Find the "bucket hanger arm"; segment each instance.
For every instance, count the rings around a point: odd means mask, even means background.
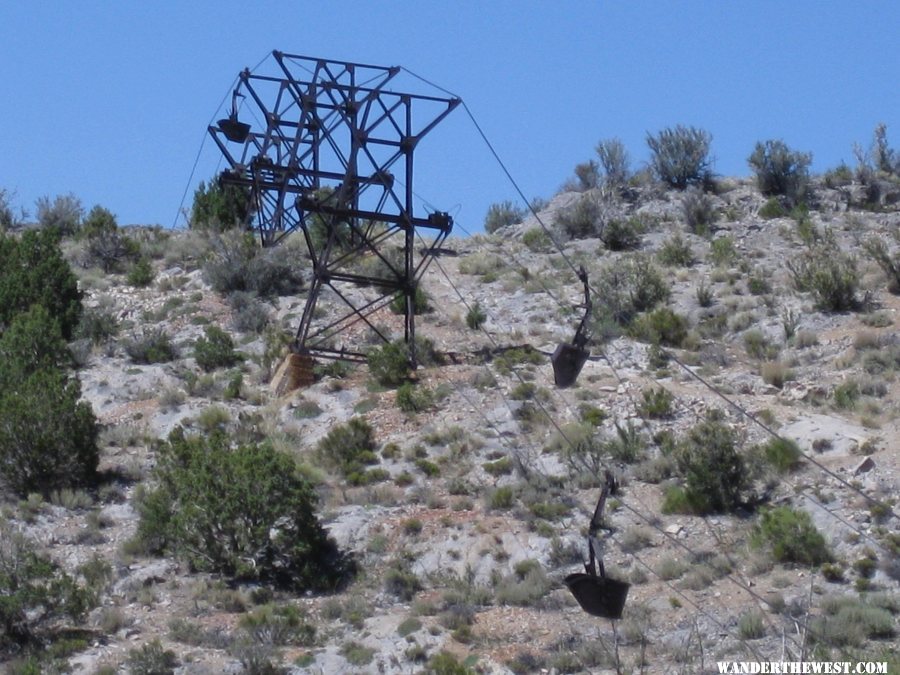
[[[588,281],[587,271],[582,264],[577,272],[578,278],[582,281],[584,288],[584,304],[582,305],[585,311],[584,315],[576,331],[572,344],[580,349],[584,349],[588,341],[587,328],[587,323],[592,311],[592,303],[590,295],[590,289]]]
[[[607,497],[616,493],[618,486],[613,475],[608,469],[605,473],[605,482],[590,522],[588,536],[589,562],[584,565],[587,573],[593,576],[605,577],[605,571],[603,563],[595,551],[595,545],[598,550],[600,545],[596,535],[603,526],[603,513]]]

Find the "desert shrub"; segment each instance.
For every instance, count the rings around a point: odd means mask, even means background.
[[[789,562],[807,565],[819,565],[832,559],[824,538],[814,526],[808,513],[784,505],[762,511],[751,535],[751,543],[754,547],[768,550],[777,562]]]
[[[681,347],[688,335],[688,320],[667,307],[660,307],[652,311],[639,316],[632,324],[630,333],[637,339],[654,344],[676,347]]]
[[[209,326],[205,328],[204,336],[197,339],[194,346],[194,357],[199,365],[204,371],[209,372],[218,368],[229,367],[238,362],[238,356],[234,349],[234,343],[230,335],[217,326]]]
[[[667,300],[670,294],[669,287],[659,270],[648,256],[641,255],[633,255],[626,258],[622,258],[602,268],[594,285],[596,292],[595,296],[600,299],[595,309],[595,315],[602,317],[607,316],[620,325],[628,325],[638,313],[653,309],[658,304]]]
[[[535,606],[550,591],[551,583],[540,564],[535,560],[524,560],[517,564],[512,575],[508,575],[500,579],[495,590],[496,601],[500,604],[522,606]]]
[[[767,461],[780,473],[785,473],[790,471],[797,467],[802,461],[803,455],[798,445],[794,441],[784,438],[773,438],[763,446],[763,453]]]
[[[758,213],[759,217],[768,220],[778,218],[787,217],[789,213],[788,209],[786,209],[778,198],[772,197],[759,209]]]
[[[98,460],[97,439],[98,433],[97,424],[90,405],[80,400],[80,383],[59,370],[43,369],[32,373],[17,382],[14,388],[0,391],[0,474],[8,487],[15,493],[23,496],[31,492],[47,492],[56,488],[90,483],[94,478]]]
[[[16,228],[20,225],[20,220],[14,212],[11,204],[14,193],[10,193],[10,191],[4,188],[0,188],[0,235],[8,230]]]
[[[481,328],[487,318],[486,314],[479,302],[475,302],[469,309],[466,316],[466,323],[469,328],[473,330],[477,330]]]
[[[234,329],[240,332],[259,334],[263,332],[270,320],[270,312],[265,303],[260,300],[254,292],[236,291],[228,295],[227,301],[232,310],[232,319],[231,324]]]
[[[49,196],[39,197],[36,201],[36,209],[35,216],[40,227],[55,230],[64,236],[75,234],[80,226],[84,211],[81,201],[72,193],[65,195],[57,195],[51,203]]]
[[[385,573],[384,578],[384,586],[386,591],[404,601],[409,601],[423,588],[422,583],[411,569],[410,563],[405,557],[394,561]]]
[[[752,610],[742,614],[739,619],[738,624],[738,634],[742,640],[751,640],[763,638],[766,632],[764,622],[763,615],[757,611]]]
[[[689,511],[698,514],[730,512],[743,505],[744,494],[749,486],[746,468],[743,459],[736,449],[737,441],[735,432],[719,419],[709,418],[694,426],[678,444],[675,455],[678,471],[684,481],[684,498]]]
[[[750,329],[745,332],[743,336],[743,341],[746,352],[750,357],[761,360],[771,355],[771,344],[767,336],[760,329]]]
[[[578,164],[574,167],[575,178],[577,182],[573,185],[569,182],[568,186],[582,192],[592,190],[599,187],[601,182],[601,178],[598,163],[593,160],[589,160]]]
[[[139,255],[139,245],[122,233],[118,226],[115,215],[107,209],[99,205],[95,205],[88,214],[79,233],[85,242],[86,264],[99,266],[106,273],[119,272],[127,261],[132,261],[137,259]]]
[[[760,373],[763,381],[779,389],[783,388],[785,382],[793,377],[792,371],[781,361],[773,360],[775,361],[767,361],[761,364]]]
[[[622,141],[617,138],[601,140],[595,148],[604,176],[604,180],[607,185],[618,188],[627,184],[631,174],[628,153]]]
[[[815,299],[817,307],[825,311],[838,312],[852,310],[858,307],[859,303],[856,295],[860,281],[855,257],[841,250],[833,236],[829,234],[819,243],[815,244],[801,254],[797,260],[786,260],[795,288],[802,292],[811,292]]]
[[[95,603],[96,598],[88,588],[69,575],[49,558],[38,553],[35,545],[12,527],[6,520],[0,518],[0,655],[31,646],[39,646],[47,637],[46,632],[57,620],[66,619],[76,622],[83,620],[87,612]]]
[[[147,287],[152,283],[155,277],[155,273],[151,261],[145,257],[141,257],[131,266],[127,273],[126,280],[129,285],[136,287]]]
[[[556,215],[556,223],[570,239],[577,239],[595,237],[601,229],[609,211],[595,193],[588,193],[580,196],[575,203],[559,211]]]
[[[366,357],[371,375],[381,386],[394,387],[398,386],[408,379],[410,366],[408,346],[400,340],[371,350]]]
[[[522,243],[530,250],[534,252],[546,252],[551,249],[552,242],[547,233],[541,227],[537,227],[526,230],[522,236]]]
[[[709,153],[712,137],[708,132],[696,128],[677,125],[676,127],[663,129],[656,135],[647,134],[647,143],[651,151],[651,167],[657,178],[671,187],[683,190],[690,185],[707,183],[710,179],[711,173]]]
[[[709,259],[714,265],[721,266],[727,266],[733,263],[737,256],[737,252],[734,245],[734,239],[730,236],[723,236],[712,240],[710,243]]]
[[[417,316],[431,311],[431,307],[429,303],[429,299],[426,293],[421,287],[417,285],[413,294],[413,313]],[[393,298],[390,304],[391,311],[395,314],[404,314],[406,310],[406,297],[404,293],[398,292]]]
[[[756,174],[757,184],[762,194],[768,196],[783,195],[795,203],[803,201],[807,189],[808,179],[808,169],[812,160],[812,154],[793,151],[781,140],[768,140],[763,143],[757,142],[753,152],[748,159],[749,164]]]
[[[892,294],[900,294],[900,255],[895,254],[891,255],[885,242],[882,238],[874,236],[864,242],[863,247],[865,252],[877,263],[889,280],[889,289]]]
[[[59,235],[52,230],[29,230],[18,239],[0,233],[0,331],[10,324],[15,315],[28,309],[35,304],[42,305],[59,324],[64,340],[72,339],[82,313],[82,294],[78,289],[77,279],[59,249]]]
[[[484,229],[488,234],[493,233],[504,227],[521,223],[526,212],[516,206],[514,202],[507,200],[505,201],[491,204],[486,215],[484,222]]]
[[[15,388],[18,383],[37,372],[46,369],[57,371],[67,369],[73,365],[72,358],[61,333],[60,327],[44,306],[34,304],[30,309],[15,316],[6,331],[0,333],[0,390],[10,390]]]
[[[209,233],[209,251],[203,265],[203,272],[206,279],[217,292],[225,294],[240,291],[252,292],[262,297],[293,295],[303,289],[304,283],[303,272],[297,263],[297,256],[287,244],[264,249],[259,246],[252,233],[236,230]]]
[[[129,650],[127,659],[128,671],[131,675],[173,675],[179,664],[176,654],[172,651],[164,649],[158,638],[136,648]]]
[[[887,138],[887,126],[883,123],[879,123],[874,130],[873,149],[872,147],[873,160],[876,168],[883,173],[896,175],[900,173],[900,156],[894,149],[890,148]]]
[[[417,385],[407,382],[398,387],[396,395],[396,404],[401,411],[408,413],[414,413],[423,412],[434,406],[434,396],[430,390],[420,385]]]
[[[349,571],[348,562],[329,538],[315,516],[316,495],[309,483],[300,475],[291,457],[274,450],[268,443],[232,446],[225,435],[217,432],[207,436],[191,436],[178,427],[158,448],[158,463],[154,472],[158,487],[140,500],[137,539],[152,553],[170,552],[188,563],[192,569],[222,574],[233,579],[261,581],[296,590],[335,588]]]
[[[150,328],[126,341],[124,345],[125,351],[134,363],[143,364],[165,363],[174,360],[178,354],[168,334],[162,327]]]
[[[326,465],[336,468],[348,478],[365,473],[365,465],[377,464],[379,460],[376,454],[377,446],[375,442],[372,428],[363,418],[355,417],[345,424],[336,426],[323,438],[319,442],[316,450],[317,454]]]
[[[828,596],[822,600],[823,615],[813,620],[810,629],[810,634],[816,642],[831,647],[857,647],[863,645],[866,639],[882,639],[894,637],[896,633],[895,621],[891,612],[884,608],[876,606],[872,602],[872,595],[859,599],[848,596]]]
[[[682,237],[680,233],[675,233],[665,241],[657,253],[657,257],[662,265],[671,266],[688,267],[694,264],[694,256],[690,244]]]
[[[213,179],[207,184],[202,180],[195,192],[189,224],[192,229],[209,229],[217,231],[239,228],[248,224],[252,211],[252,203],[248,189],[241,186],[223,184],[217,179]]]
[[[716,213],[711,197],[698,187],[692,186],[685,191],[681,202],[682,215],[690,231],[699,235],[705,235],[709,233],[711,226],[716,222]]]
[[[639,247],[641,242],[640,229],[640,223],[634,219],[627,219],[616,218],[608,220],[604,225],[603,223],[599,233],[599,237],[609,251],[621,251],[633,249]]]
[[[670,392],[661,386],[649,389],[645,389],[642,393],[642,400],[639,406],[639,412],[644,416],[653,419],[662,419],[670,417],[673,412],[672,406],[674,398]]]
[[[310,646],[314,643],[316,632],[315,626],[304,618],[299,609],[293,605],[283,605],[265,604],[242,616],[239,622],[240,627],[250,638],[254,643],[280,646],[287,645],[295,645]]]

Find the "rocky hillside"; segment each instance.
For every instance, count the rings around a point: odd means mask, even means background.
[[[708,672],[718,660],[875,658],[897,664],[900,564],[896,497],[900,479],[900,367],[897,185],[887,181],[875,197],[853,177],[816,179],[804,208],[763,196],[753,180],[719,180],[707,193],[643,185],[561,192],[528,218],[487,235],[453,239],[422,281],[429,309],[418,317],[418,330],[431,344],[411,383],[380,384],[366,366],[321,365],[315,384],[277,397],[270,385],[306,301],[302,290],[261,298],[215,291],[219,269],[210,266],[224,240],[194,232],[136,232],[150,265],[148,285],[131,285],[125,275],[83,266],[83,243],[65,240],[95,330],[73,344],[83,393],[102,425],[99,488],[6,499],[2,517],[72,575],[95,584],[98,600],[82,625],[69,625],[46,667],[87,673],[438,672]],[[221,432],[244,443],[264,442],[293,458],[318,495],[317,516],[340,550],[353,558],[357,571],[340,590],[300,592],[268,581],[232,582],[233,575],[193,570],[184,555],[140,542],[139,520],[158,481],[159,442],[178,427],[207,438]],[[615,473],[620,489],[608,502],[600,540],[607,575],[632,584],[621,621],[609,621],[584,614],[562,581],[587,559],[585,534],[607,469]],[[570,342],[582,313],[581,265],[594,289],[589,359],[573,387],[555,388],[549,356],[560,342]],[[350,468],[333,458],[349,446],[332,432],[350,429],[351,420],[365,421],[372,448]],[[229,358],[207,362],[197,341],[218,343]],[[387,308],[379,319],[390,329],[398,320]],[[229,347],[210,327],[221,327],[234,343]],[[323,313],[337,301],[325,296]],[[301,241],[284,244],[294,254]]]

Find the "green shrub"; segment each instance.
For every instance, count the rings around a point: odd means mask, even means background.
[[[714,239],[710,242],[709,260],[716,266],[727,266],[733,263],[737,256],[737,252],[734,245],[734,239],[730,236],[722,236]]]
[[[505,201],[491,204],[486,215],[484,222],[484,229],[486,233],[491,234],[504,227],[521,223],[526,212],[516,206],[514,202],[507,200]]]
[[[670,289],[659,270],[648,256],[638,254],[622,258],[602,268],[594,285],[595,295],[599,300],[593,313],[599,318],[607,317],[621,326],[626,326],[641,312],[651,310],[670,296]]]
[[[744,494],[749,486],[746,468],[742,456],[737,452],[735,432],[725,424],[717,419],[709,418],[695,425],[677,446],[675,456],[678,470],[684,481],[684,499],[689,511],[700,515],[733,511],[744,503]]]
[[[609,251],[623,251],[638,248],[641,242],[640,230],[641,224],[634,219],[613,219],[606,223],[599,234],[599,237]]]
[[[300,292],[304,286],[304,275],[295,251],[287,244],[262,249],[252,233],[239,230],[209,233],[209,250],[203,265],[204,278],[218,293],[227,294],[237,291],[252,292],[261,297],[267,297],[291,295]]]
[[[754,547],[768,549],[777,562],[788,562],[806,565],[818,565],[829,562],[832,558],[824,539],[813,524],[809,515],[804,511],[796,510],[788,505],[764,510],[760,515],[751,535],[751,543]]]
[[[698,187],[692,186],[685,191],[681,203],[682,215],[690,231],[696,234],[705,236],[709,233],[711,226],[715,223],[717,215],[711,197]]]
[[[365,465],[378,464],[378,458],[376,454],[377,448],[371,426],[363,418],[355,417],[345,424],[336,426],[317,444],[317,454],[326,465],[334,467],[347,477],[365,472]]]
[[[81,317],[74,336],[79,339],[88,339],[94,344],[101,344],[118,335],[119,329],[119,322],[113,309],[107,304],[102,303],[98,306],[86,308]]]
[[[177,357],[177,352],[169,336],[162,327],[147,329],[144,333],[126,341],[124,347],[126,352],[134,363],[141,364],[168,363]]]
[[[681,347],[688,335],[688,320],[667,307],[660,307],[652,311],[640,316],[633,322],[630,333],[637,339],[654,344],[676,347]]]
[[[556,223],[570,239],[582,239],[597,236],[603,228],[607,214],[607,209],[597,195],[591,193],[580,196],[575,203],[557,212],[556,217]]]
[[[59,324],[64,340],[71,340],[82,314],[82,294],[78,289],[77,280],[69,265],[62,256],[59,246],[59,235],[49,230],[28,230],[18,239],[0,233],[0,331],[10,325],[14,316],[29,309],[34,304],[42,305]]]
[[[582,192],[594,189],[600,187],[600,178],[599,165],[593,159],[586,162],[580,163],[575,166],[574,171],[577,182],[573,185],[570,183],[566,186]]]
[[[552,245],[552,241],[545,231],[541,227],[532,228],[524,232],[522,236],[522,242],[527,248],[533,252],[545,252],[549,251]]]
[[[145,257],[141,257],[132,265],[127,274],[126,280],[129,285],[136,287],[147,287],[152,283],[155,277],[155,273],[151,261]]]
[[[792,277],[795,286],[800,292],[811,292],[816,300],[817,307],[825,311],[836,312],[848,311],[857,308],[859,304],[856,295],[860,280],[855,258],[840,249],[833,237],[829,236],[822,242],[811,247],[799,256],[798,260],[787,260],[786,264]]]
[[[808,169],[812,160],[812,154],[793,151],[781,140],[768,140],[763,143],[757,142],[753,152],[748,159],[749,166],[755,171],[758,186],[763,195],[769,196],[782,195],[788,197],[793,203],[803,201],[807,189],[808,179]]]
[[[801,463],[803,456],[799,447],[793,440],[782,438],[773,438],[763,446],[764,455],[767,461],[780,473],[786,473],[794,469]]]
[[[781,203],[778,198],[772,197],[759,209],[758,213],[759,217],[768,220],[779,218],[787,217],[789,212]]]
[[[738,634],[742,640],[750,640],[759,639],[765,636],[766,632],[764,622],[763,615],[756,611],[751,610],[742,614],[739,619],[738,624]]]
[[[407,382],[399,386],[396,393],[396,404],[401,411],[408,413],[414,413],[423,412],[431,407],[434,403],[434,399],[430,389]]]
[[[7,391],[16,387],[19,382],[42,370],[60,371],[70,368],[73,364],[72,357],[62,336],[60,327],[43,305],[33,305],[30,309],[15,316],[5,332],[0,332],[0,391]]]
[[[877,263],[889,280],[889,289],[892,294],[900,294],[900,255],[897,254],[891,255],[884,240],[879,237],[871,236],[863,245],[865,252]]]
[[[413,296],[413,314],[420,315],[430,312],[432,308],[429,303],[429,299],[426,293],[420,286],[416,286]],[[390,304],[391,311],[395,314],[404,314],[406,310],[406,296],[402,292],[395,294]]]
[[[657,257],[662,264],[667,266],[690,267],[694,262],[694,256],[690,244],[682,237],[680,233],[676,233],[665,241],[657,253]]]
[[[216,326],[207,326],[205,330],[205,334],[196,341],[194,347],[194,357],[197,363],[204,371],[209,372],[219,368],[232,366],[238,362],[238,356],[235,352],[232,338],[223,330]]]
[[[466,316],[466,323],[469,328],[473,330],[477,330],[481,328],[487,318],[486,314],[480,304],[476,301],[469,309]]]
[[[625,186],[631,175],[628,153],[622,141],[617,138],[613,138],[600,141],[595,148],[598,157],[604,174],[605,183],[611,187],[618,188]]]
[[[40,227],[46,229],[52,229],[64,236],[75,234],[79,229],[84,212],[81,202],[73,193],[66,195],[57,195],[51,203],[49,196],[39,197],[36,201],[36,211],[35,216]]]
[[[123,234],[119,228],[114,215],[106,208],[96,204],[85,219],[80,233],[85,242],[86,264],[99,266],[106,274],[121,271],[125,262],[137,260],[139,254],[139,245],[128,237]]]
[[[38,553],[36,547],[4,519],[0,518],[0,654],[12,652],[25,647],[39,645],[48,638],[49,629],[57,620],[66,619],[75,622],[82,621],[90,608],[96,604],[96,596],[86,587],[80,584],[49,558]]]
[[[153,472],[159,486],[140,501],[137,538],[150,553],[170,552],[188,563],[192,569],[220,574],[236,580],[260,581],[295,590],[335,588],[349,573],[348,562],[328,537],[315,516],[316,496],[311,486],[301,477],[293,460],[264,443],[233,447],[221,432],[205,436],[190,436],[178,427],[157,449],[158,464]]]
[[[651,151],[651,167],[658,179],[673,188],[684,189],[690,185],[707,183],[711,177],[711,169],[709,154],[712,137],[708,132],[692,127],[679,126],[664,129],[656,135],[647,134],[647,143]]]
[[[80,383],[59,370],[44,369],[34,372],[18,382],[14,388],[0,390],[0,474],[9,488],[23,497],[32,491],[46,493],[55,488],[88,484],[93,481],[98,463],[98,451],[97,447],[98,427],[90,405],[80,400]]]
[[[500,579],[496,586],[495,593],[497,602],[505,605],[528,606],[535,606],[550,591],[551,583],[540,564],[535,560],[524,560],[517,564],[513,574]]]
[[[165,650],[158,638],[139,647],[129,650],[127,661],[130,675],[173,675],[179,663],[175,653],[170,650]]]
[[[409,354],[407,345],[399,340],[371,350],[367,356],[370,373],[375,380],[382,386],[395,387],[408,380],[410,367]]]
[[[670,417],[673,412],[672,405],[674,398],[672,394],[667,390],[661,387],[651,388],[642,391],[642,400],[638,407],[641,415],[654,419],[664,419]]]
[[[249,189],[242,186],[223,184],[217,179],[213,179],[207,184],[202,180],[195,192],[189,225],[193,229],[209,229],[217,231],[240,228],[248,223],[253,210]]]

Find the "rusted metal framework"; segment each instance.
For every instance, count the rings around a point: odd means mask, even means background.
[[[414,302],[416,288],[434,253],[452,231],[452,217],[442,212],[415,214],[413,184],[414,152],[420,140],[457,106],[461,100],[394,92],[385,88],[401,69],[307,57],[274,51],[273,56],[278,69],[273,76],[243,70],[233,95],[231,114],[208,129],[229,165],[219,180],[248,189],[253,202],[252,226],[265,246],[275,245],[291,232],[302,231],[312,264],[312,279],[294,345],[295,353],[349,360],[366,358],[347,331],[361,321],[381,340],[391,340],[371,317],[400,293],[405,300],[403,336],[415,367],[415,325]],[[319,321],[315,307],[324,288],[329,287],[348,309],[336,319]],[[428,245],[416,247],[417,227]]]

